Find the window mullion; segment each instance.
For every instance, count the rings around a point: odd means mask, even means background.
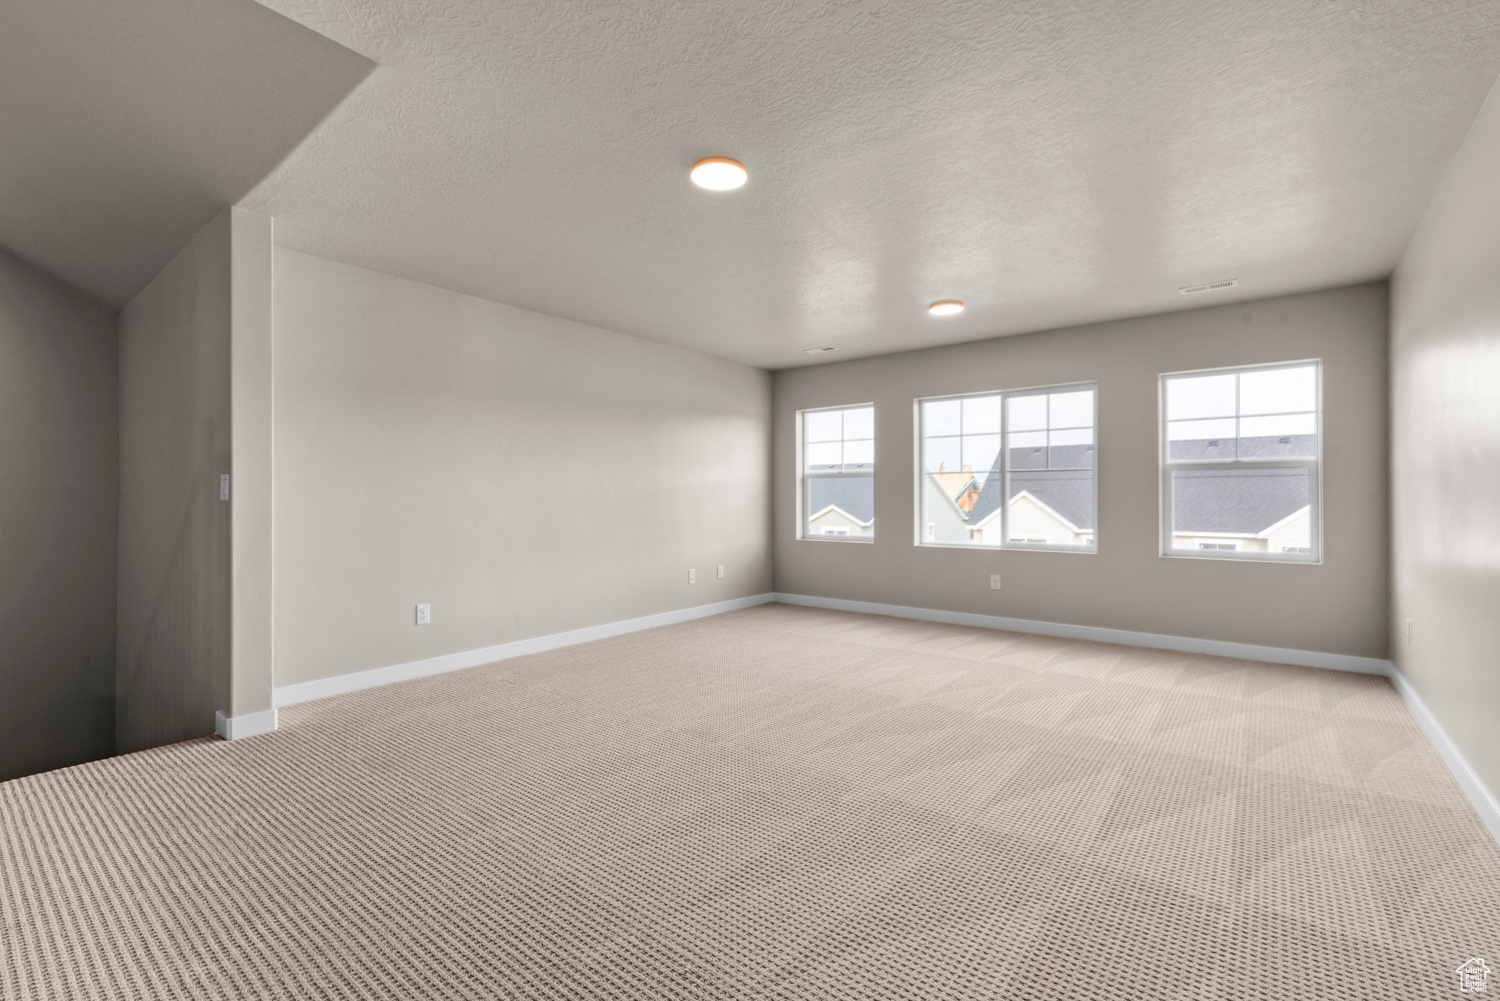
[[[999,548],[1008,548],[1010,536],[1009,522],[1010,464],[1008,437],[1008,403],[1010,395],[1001,393],[1000,398],[1000,419],[1001,445],[999,457],[1000,469],[1000,526],[1001,536]]]
[[[1319,468],[1319,459],[1312,457],[1274,457],[1266,459],[1228,460],[1167,460],[1163,462],[1164,468],[1173,469],[1264,469],[1287,468]]]
[[[1237,460],[1240,456],[1240,439],[1241,435],[1240,416],[1241,407],[1240,392],[1242,373],[1236,373],[1234,378],[1235,394],[1234,414],[1235,432],[1235,455]]]

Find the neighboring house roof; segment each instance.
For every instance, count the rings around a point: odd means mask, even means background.
[[[1041,446],[1012,448],[1008,457],[1013,471],[1032,470],[1053,470],[1093,468],[1093,445],[1057,445],[1049,448]]]
[[[840,514],[849,520],[862,526],[869,526],[873,519],[865,520],[858,519],[853,515],[834,504],[830,504],[813,514],[808,519],[810,523],[818,520],[818,519],[831,512]]]
[[[1304,469],[1270,469],[1239,468],[1235,469],[1178,469],[1173,476],[1173,530],[1179,533],[1206,532],[1257,536],[1309,506],[1309,473]]]
[[[865,476],[852,477],[811,477],[807,479],[808,489],[807,508],[809,512],[822,513],[828,506],[835,506],[861,524],[870,524],[874,516],[874,503],[873,478]]]
[[[1094,526],[1094,491],[1092,470],[1034,470],[1012,469],[1011,486],[1015,493],[1026,491],[1044,505],[1057,513],[1081,531],[1092,531]],[[970,524],[982,522],[1000,508],[1003,490],[1001,474],[993,473],[987,479],[969,516]]]
[[[1086,530],[1073,523],[1066,517],[1043,502],[1028,490],[1022,490],[1011,498],[1012,506],[1024,497],[1028,498],[1048,515],[1053,518],[1066,529],[1075,533],[1081,532]],[[972,527],[978,528],[999,516],[999,508],[997,508]]]
[[[940,463],[940,471],[932,474],[950,498],[957,499],[970,489],[971,485],[975,484],[976,478],[971,467],[966,466],[960,471],[945,471]]]
[[[967,522],[970,518],[970,513],[961,507],[959,505],[956,499],[948,494],[942,486],[941,482],[937,481],[938,490],[936,491],[937,495],[942,497],[944,502],[949,506],[960,522]]]
[[[1258,535],[1263,538],[1267,538],[1276,532],[1284,528],[1305,513],[1309,511],[1310,504],[1294,512],[1286,517],[1262,530]]]
[[[1252,458],[1303,457],[1316,454],[1316,435],[1291,435],[1287,436],[1259,436],[1239,438],[1203,439],[1170,441],[1170,458],[1180,460]]]

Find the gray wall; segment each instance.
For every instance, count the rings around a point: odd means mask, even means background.
[[[236,208],[231,210],[231,285],[230,336],[232,580],[230,704],[221,706],[226,715],[237,717],[272,709],[273,665],[272,545],[273,541],[273,275],[273,219]]]
[[[1386,285],[1374,284],[777,372],[774,381],[774,552],[777,591],[1383,658],[1387,651],[1387,578]],[[1319,357],[1324,360],[1324,562],[1319,565],[1169,558],[1159,556],[1158,375],[1165,372]],[[914,546],[914,400],[926,396],[1081,382],[1098,381],[1099,552],[1094,554],[925,548]],[[795,413],[800,409],[866,402],[876,403],[876,542],[864,544],[796,539]],[[987,577],[1002,573],[1003,590],[990,592]]]
[[[114,718],[116,491],[118,481],[115,312],[6,252],[0,250],[0,780],[105,756],[114,750]]]
[[[756,369],[278,248],[275,272],[274,644],[276,685],[285,685],[765,592],[770,588],[768,545],[770,376]],[[415,626],[414,605],[431,603],[433,623]],[[698,584],[687,584],[688,568],[698,570]]]
[[[1492,94],[1430,205],[1393,278],[1391,340],[1393,567],[1392,647],[1397,664],[1493,794],[1500,790],[1500,234],[1500,96]]]
[[[120,316],[119,551],[117,659],[117,747],[127,751],[214,732],[214,711],[229,706],[230,509],[219,498],[219,475],[230,471],[230,377],[231,213],[227,209],[195,236],[143,291],[127,305]]]

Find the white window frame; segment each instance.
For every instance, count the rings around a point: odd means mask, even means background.
[[[812,513],[806,510],[808,492],[807,480],[811,478],[836,478],[869,479],[873,487],[878,460],[872,462],[870,472],[821,471],[809,473],[806,469],[805,452],[806,439],[804,415],[829,411],[839,411],[869,407],[872,412],[872,450],[877,440],[876,415],[873,401],[804,409],[796,412],[796,469],[797,473],[796,540],[801,541],[871,544],[876,540],[872,513],[871,535],[809,533],[806,523],[807,516]]]
[[[1322,563],[1322,482],[1321,471],[1323,451],[1323,365],[1321,359],[1304,359],[1287,362],[1233,366],[1165,373],[1159,376],[1159,427],[1158,438],[1160,474],[1160,554],[1168,558],[1314,564]],[[1314,367],[1315,419],[1315,455],[1311,457],[1253,458],[1171,460],[1168,437],[1167,392],[1168,381],[1177,378],[1301,368]],[[1309,470],[1309,524],[1311,545],[1309,553],[1263,552],[1244,550],[1199,550],[1196,544],[1190,549],[1173,549],[1172,473],[1177,469],[1305,468]],[[1180,534],[1197,538],[1208,538],[1216,533],[1186,532]],[[1237,379],[1236,384],[1236,432],[1238,436],[1239,407]]]
[[[918,398],[914,402],[916,493],[916,545],[929,548],[974,549],[983,551],[1022,550],[1095,555],[1098,551],[1099,477],[1098,460],[1100,444],[1100,432],[1098,424],[1099,388],[1097,381],[1006,390],[994,390]],[[1093,407],[1091,418],[1094,443],[1092,516],[1093,528],[1088,531],[1090,544],[1077,546],[1011,541],[1010,536],[1010,505],[1005,501],[1009,497],[1011,471],[1007,444],[1009,399],[1091,390]],[[925,491],[923,403],[991,396],[1000,397],[1000,423],[1002,498],[1000,506],[1001,542],[998,546],[972,543],[928,541],[924,505]]]

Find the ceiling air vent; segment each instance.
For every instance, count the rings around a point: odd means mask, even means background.
[[[1236,287],[1238,283],[1237,279],[1222,281],[1179,288],[1178,291],[1180,295],[1192,295],[1222,290]]]

